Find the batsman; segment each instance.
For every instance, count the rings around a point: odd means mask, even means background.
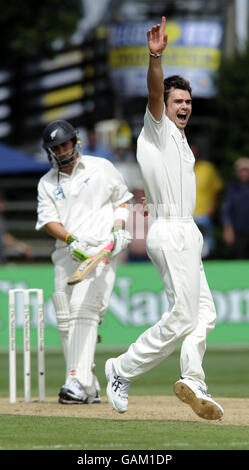
[[[128,202],[132,197],[122,177],[113,164],[103,158],[82,155],[79,148],[78,132],[67,120],[57,120],[47,125],[43,133],[43,145],[52,167],[40,180],[38,186],[38,198],[36,231],[44,228],[55,240],[55,249],[52,255],[55,277],[55,291],[52,297],[66,364],[66,374],[65,383],[61,388],[59,394],[59,402],[63,404],[87,404],[100,402],[100,385],[94,371],[94,358],[98,334],[98,327],[107,309],[115,280],[117,264],[117,255],[127,248],[131,240],[131,235],[125,228],[129,213]],[[111,242],[115,242],[107,263],[103,259],[88,275],[83,281],[69,286],[68,281],[81,262],[98,253]]]

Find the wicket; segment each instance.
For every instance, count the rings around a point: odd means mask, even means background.
[[[10,403],[16,403],[16,294],[21,292],[23,299],[23,320],[24,372],[24,396],[25,402],[31,402],[31,360],[30,337],[30,293],[35,293],[37,300],[37,336],[38,342],[37,346],[38,368],[38,379],[39,401],[41,402],[45,401],[45,365],[44,342],[44,320],[43,297],[43,289],[10,289],[9,292],[9,399]]]

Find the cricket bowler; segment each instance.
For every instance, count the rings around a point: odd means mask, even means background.
[[[147,33],[149,64],[147,77],[148,91],[148,103],[144,118],[144,126],[138,138],[137,149],[137,159],[142,173],[147,206],[154,220],[147,235],[147,253],[157,269],[164,285],[169,303],[169,308],[155,325],[145,331],[129,348],[125,353],[116,358],[111,358],[106,362],[107,396],[114,409],[121,413],[128,410],[128,392],[130,385],[135,378],[148,371],[167,358],[181,342],[180,362],[181,376],[174,386],[174,392],[184,404],[188,404],[199,417],[210,420],[220,419],[223,415],[223,408],[208,395],[202,363],[206,347],[207,334],[215,327],[216,314],[215,307],[205,275],[201,258],[203,237],[193,219],[196,199],[196,190],[194,170],[194,157],[188,144],[184,130],[192,113],[192,92],[189,82],[178,76],[163,77],[162,56],[167,44],[168,37],[165,32],[166,18],[163,16],[161,24],[154,25]],[[167,367],[165,363],[165,382],[167,379]]]

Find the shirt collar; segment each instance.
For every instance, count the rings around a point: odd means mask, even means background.
[[[181,140],[183,140],[184,142],[185,136],[185,131],[178,128],[175,124],[174,122],[175,129],[176,135],[177,133],[179,137],[180,135]]]
[[[85,168],[86,166],[85,158],[82,154],[78,153],[79,156],[76,163],[75,167],[79,167],[77,166]]]
[[[72,174],[79,168],[84,168],[86,167],[85,160],[84,156],[78,152],[78,156],[79,155],[73,170],[73,172]],[[68,174],[62,171],[59,171],[60,175],[63,176],[70,177],[71,175],[66,175]]]

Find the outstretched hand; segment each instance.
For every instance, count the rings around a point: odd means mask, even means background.
[[[148,45],[149,49],[152,54],[160,54],[163,52],[167,45],[168,40],[168,36],[165,32],[166,23],[166,19],[163,15],[161,24],[154,25],[147,33]]]

